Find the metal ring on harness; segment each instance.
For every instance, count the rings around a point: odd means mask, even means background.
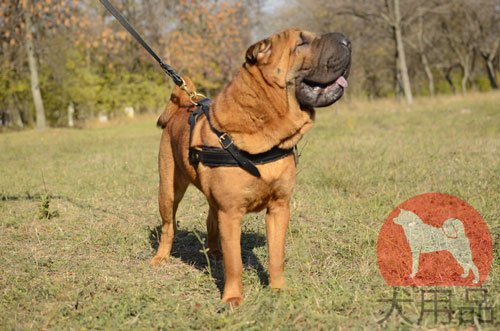
[[[181,90],[185,91],[188,95],[190,99],[191,103],[192,103],[197,106],[199,104],[194,100],[197,99],[206,99],[206,97],[202,94],[194,90],[191,90],[187,85],[184,79],[181,76],[182,84],[180,87]]]

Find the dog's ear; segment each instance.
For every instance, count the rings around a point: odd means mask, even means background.
[[[246,53],[246,59],[247,63],[251,64],[255,64],[259,62],[263,62],[264,60],[268,58],[271,53],[272,46],[272,42],[268,39],[266,39],[258,42],[249,47]]]

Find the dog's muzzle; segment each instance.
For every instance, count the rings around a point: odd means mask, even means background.
[[[299,78],[297,83],[296,96],[302,107],[323,107],[328,106],[340,99],[348,85],[347,78],[349,74],[351,59],[351,43],[345,36],[339,33],[328,33],[313,41],[312,47],[315,58],[313,59],[314,67],[302,77]]]

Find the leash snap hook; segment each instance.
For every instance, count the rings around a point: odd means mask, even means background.
[[[197,99],[204,99],[206,98],[204,95],[190,89],[187,85],[183,78],[181,77],[182,84],[180,87],[181,90],[185,91],[188,95],[192,104],[198,106],[198,103],[194,100]]]

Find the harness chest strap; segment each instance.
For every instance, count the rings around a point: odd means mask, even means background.
[[[277,147],[277,146],[266,152],[258,154],[250,154],[237,148],[229,134],[221,132],[214,128],[211,122],[210,117],[209,106],[211,102],[208,98],[198,102],[198,107],[190,116],[188,120],[190,127],[190,147],[191,145],[192,133],[197,120],[201,114],[205,114],[211,129],[217,136],[222,147],[223,148],[219,148],[203,146],[201,150],[189,147],[189,162],[196,168],[199,162],[201,162],[206,165],[215,167],[222,166],[239,166],[255,176],[260,177],[260,173],[255,164],[264,164],[279,160],[293,153],[295,148],[284,150]]]

